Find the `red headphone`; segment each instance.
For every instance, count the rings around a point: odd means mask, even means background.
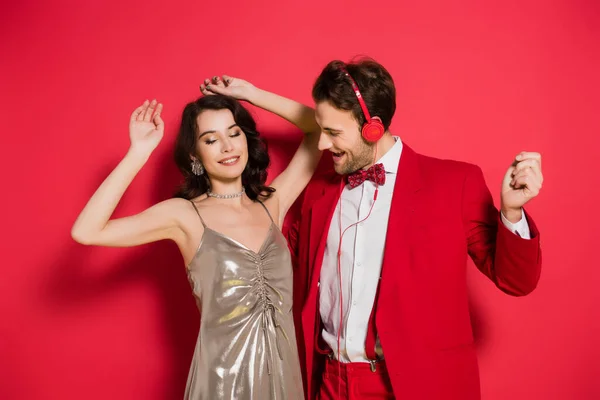
[[[341,71],[347,76],[351,84],[359,103],[366,121],[363,125],[361,131],[362,137],[367,141],[372,143],[377,141],[382,138],[385,131],[383,124],[377,119],[372,119],[363,98],[356,82],[347,71],[345,67],[341,67]]]

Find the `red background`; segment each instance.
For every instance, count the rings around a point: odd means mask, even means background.
[[[528,207],[541,228],[544,264],[539,288],[527,298],[510,298],[499,291],[471,266],[468,276],[473,304],[473,324],[479,349],[483,399],[600,399],[599,265],[593,249],[599,218],[592,208],[599,200],[597,172],[600,8],[596,0],[448,2],[439,1],[341,2],[329,1],[279,2],[145,1],[23,1],[3,2],[0,17],[0,84],[3,256],[0,283],[0,399],[181,399],[198,327],[198,315],[176,246],[167,242],[130,249],[87,248],[71,241],[69,229],[88,197],[128,149],[127,123],[130,111],[146,98],[156,97],[165,104],[166,137],[125,196],[116,215],[136,212],[170,195],[179,180],[171,153],[182,105],[198,96],[197,86],[203,78],[222,73],[243,77],[260,86],[311,104],[310,87],[322,67],[332,59],[367,54],[384,64],[394,76],[398,90],[398,110],[391,130],[418,151],[435,156],[479,163],[497,202],[501,178],[515,154],[524,149],[543,153],[545,181],[541,195]],[[281,171],[299,140],[298,130],[267,113],[254,109],[260,127],[269,140],[275,172]]]

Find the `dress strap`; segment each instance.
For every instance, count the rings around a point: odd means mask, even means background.
[[[198,215],[201,222],[204,228],[208,227],[207,226],[201,216],[197,207],[193,201],[189,200],[190,202],[193,206],[195,210]]]
[[[262,201],[258,200],[257,200],[265,210],[269,217],[272,223],[275,224],[275,222],[274,222],[272,217],[269,211]]]

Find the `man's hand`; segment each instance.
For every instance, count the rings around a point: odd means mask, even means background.
[[[534,152],[521,152],[516,156],[515,160],[507,171],[502,183],[501,196],[501,213],[512,223],[517,223],[522,217],[522,208],[525,204],[538,195],[543,183],[543,179],[541,163],[541,154]]]

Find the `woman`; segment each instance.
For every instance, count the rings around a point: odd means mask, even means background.
[[[101,185],[80,214],[72,229],[73,239],[84,244],[110,246],[133,246],[169,238],[178,245],[186,264],[188,276],[201,313],[201,326],[185,392],[185,399],[304,399],[291,310],[292,296],[292,268],[287,244],[280,230],[285,214],[311,178],[320,158],[317,146],[319,129],[315,122],[313,110],[293,101],[259,89],[240,79],[224,76],[202,84],[203,97],[185,107],[175,149],[175,159],[184,176],[184,182],[178,196],[155,205],[136,215],[117,219],[110,218],[122,195],[162,138],[165,127],[161,118],[162,104],[146,101],[132,113],[129,127],[131,144],[127,155]],[[265,182],[269,157],[251,116],[237,99],[245,100],[277,114],[293,123],[306,133],[303,141],[286,169],[266,187]]]

